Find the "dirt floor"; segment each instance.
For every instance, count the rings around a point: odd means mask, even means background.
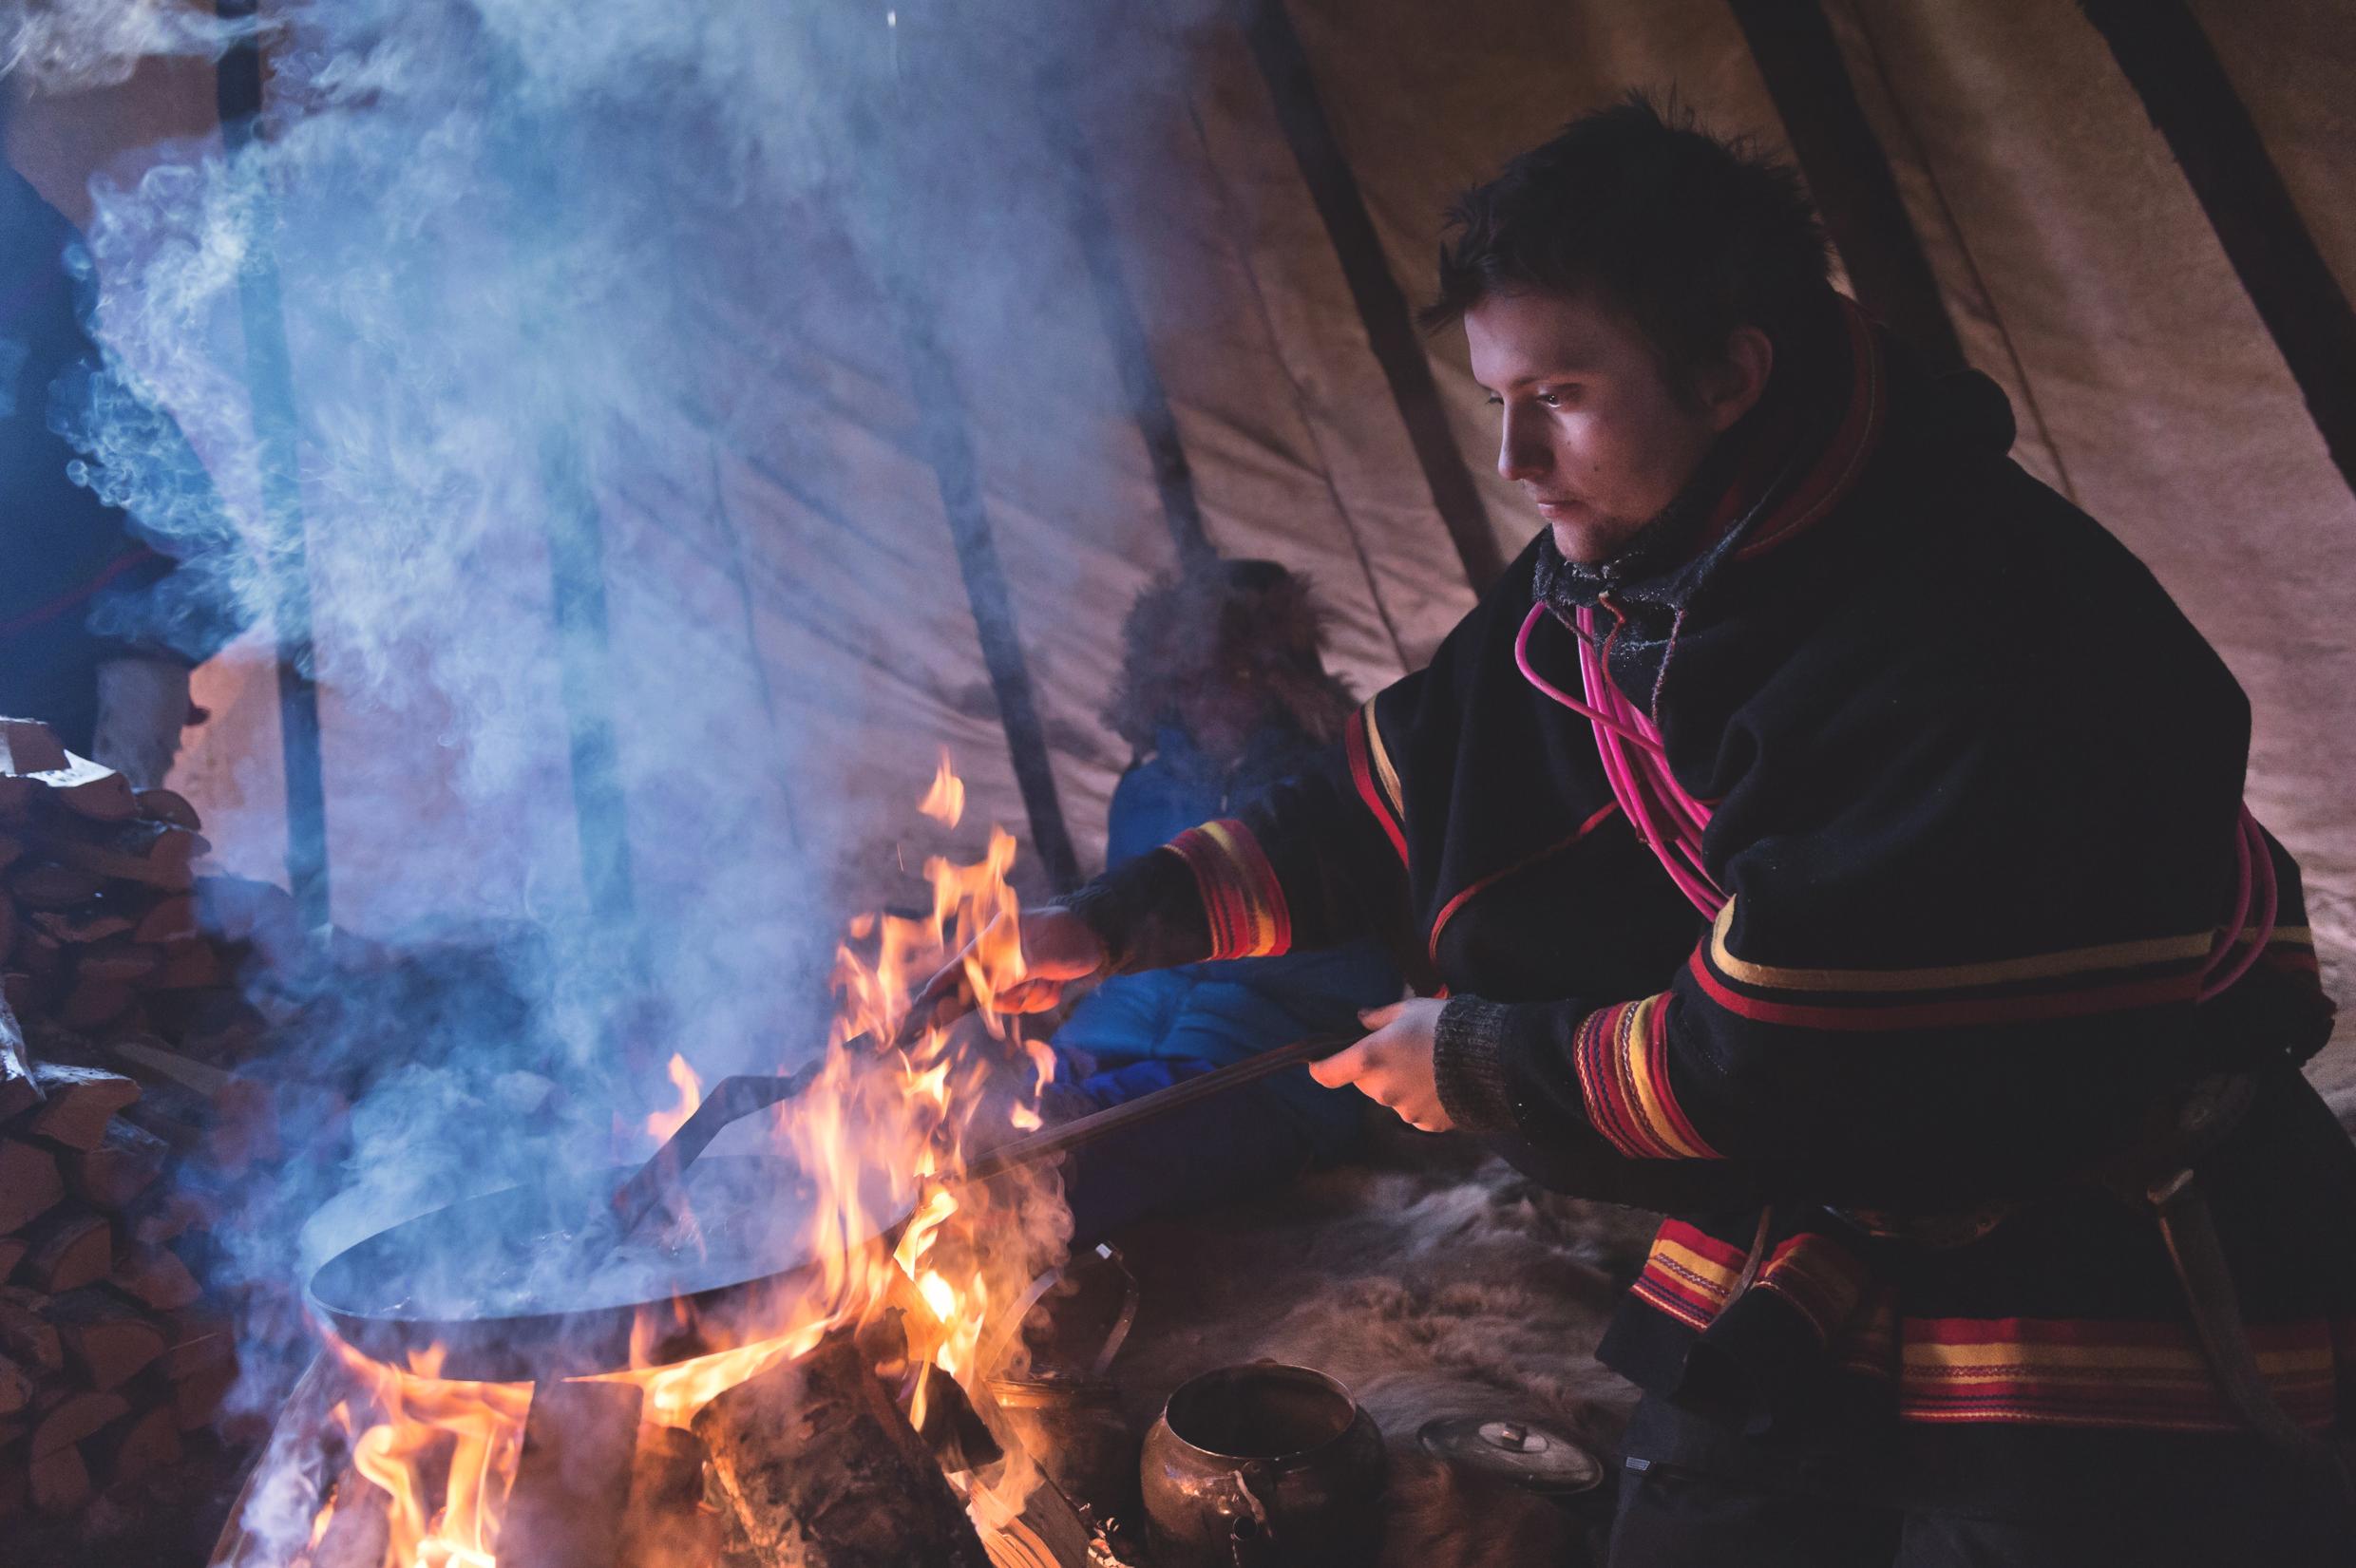
[[[1270,1199],[1133,1229],[1120,1244],[1143,1289],[1137,1325],[1112,1370],[1134,1430],[1143,1433],[1172,1389],[1202,1370],[1264,1358],[1314,1367],[1345,1384],[1384,1432],[1393,1463],[1384,1568],[1467,1568],[1490,1564],[1572,1565],[1597,1560],[1609,1514],[1607,1491],[1565,1508],[1504,1487],[1466,1483],[1420,1452],[1416,1434],[1431,1419],[1462,1415],[1515,1418],[1579,1437],[1607,1456],[1636,1393],[1590,1356],[1616,1298],[1644,1257],[1652,1217],[1548,1195],[1456,1142],[1401,1133],[1378,1139],[1368,1164],[1320,1173]]]

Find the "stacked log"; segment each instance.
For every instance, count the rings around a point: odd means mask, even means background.
[[[249,1124],[268,1115],[267,1102],[242,1088],[234,1070],[238,1035],[222,1029],[218,957],[196,926],[193,862],[207,848],[189,803],[166,790],[134,792],[120,775],[69,753],[40,725],[0,718],[0,1517],[22,1507],[60,1516],[179,1459],[183,1436],[209,1425],[235,1376],[234,1336],[190,1264],[203,1257],[204,1183],[182,1179],[193,1167],[249,1160],[268,1140]]]

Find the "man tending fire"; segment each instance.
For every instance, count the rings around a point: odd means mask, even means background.
[[[1317,1067],[1424,1128],[1504,1135],[1571,1190],[1675,1208],[1598,1354],[1646,1390],[1628,1434],[1615,1564],[2344,1561],[2348,1488],[2328,1449],[2356,1318],[2356,1157],[2297,1069],[2329,1032],[2294,863],[2242,806],[2249,706],[2224,666],[2139,563],[2098,525],[2005,459],[2014,431],[2003,395],[1977,374],[1932,380],[1830,286],[1824,239],[1792,173],[1631,103],[1580,121],[1462,198],[1431,320],[1460,323],[1501,425],[1498,464],[1549,524],[1422,670],[1377,695],[1347,726],[1348,785],[1310,777],[1112,872],[1022,924],[1029,977],[998,1005],[1042,1009],[1083,977],[1318,948],[1376,933],[1411,959],[1421,998],[1367,1012],[1371,1034]]]

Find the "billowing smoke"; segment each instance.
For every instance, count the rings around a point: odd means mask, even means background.
[[[279,1280],[397,1217],[570,1162],[616,1158],[675,1048],[709,1077],[796,1062],[820,1045],[826,964],[853,897],[894,896],[890,863],[923,775],[877,777],[863,745],[945,712],[963,751],[1003,746],[979,668],[926,651],[973,645],[920,416],[944,401],[985,425],[985,469],[1026,474],[1082,527],[1108,466],[1091,446],[1121,437],[1118,396],[1062,226],[1064,169],[1034,98],[1049,40],[1074,47],[1070,16],[1011,24],[874,3],[779,7],[761,0],[321,0],[264,7],[270,90],[257,139],[238,152],[172,151],[134,184],[97,188],[87,243],[107,364],[75,419],[89,482],[200,566],[191,576],[269,635],[288,572],[306,571],[321,701],[335,922],[391,943],[385,959],[300,964],[263,982],[315,1070],[343,1059],[362,1083],[346,1162],[248,1200],[242,1267]],[[199,9],[66,3],[0,9],[13,66],[39,89],[117,80],[145,52],[218,53],[233,36]],[[208,831],[232,867],[275,874],[282,848],[275,745],[253,744],[209,806]],[[257,297],[285,325],[300,505],[268,497],[247,335]],[[963,387],[911,384],[912,311],[967,372]],[[627,843],[619,881],[584,880],[584,840]],[[1148,66],[1097,54],[1093,92]],[[218,495],[191,499],[182,434]],[[186,606],[140,606],[157,631]]]

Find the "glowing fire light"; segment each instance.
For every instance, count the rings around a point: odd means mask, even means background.
[[[1028,1183],[994,1181],[952,1190],[975,1123],[1029,1131],[1042,1124],[1036,1104],[1055,1065],[1045,1045],[1017,1038],[992,1010],[993,997],[1022,975],[1017,897],[1005,878],[1015,863],[1016,841],[993,827],[981,861],[961,865],[936,856],[923,868],[934,894],[928,916],[862,916],[847,923],[833,979],[842,1003],[820,1071],[803,1095],[779,1106],[773,1137],[818,1190],[803,1245],[815,1263],[806,1294],[754,1339],[687,1361],[656,1365],[655,1327],[641,1322],[630,1370],[608,1374],[642,1389],[646,1422],[684,1427],[710,1399],[782,1359],[805,1354],[829,1333],[897,1311],[916,1377],[910,1419],[922,1423],[931,1368],[973,1387],[1001,1368],[980,1366],[991,1313],[1010,1309],[1062,1245],[1059,1204],[1037,1202]],[[383,1568],[496,1568],[497,1527],[517,1468],[530,1386],[442,1382],[438,1352],[395,1370],[334,1344],[366,1393],[342,1407],[357,1477],[382,1493],[390,1529]],[[919,985],[961,953],[961,979],[979,1007],[985,1038],[931,1027],[907,1049],[880,1056],[851,1044],[863,1035],[891,1039]],[[701,1105],[702,1084],[688,1063],[674,1053],[668,1067],[679,1103],[647,1118],[646,1133],[667,1140]],[[965,788],[944,758],[919,809],[946,828],[960,821]],[[977,1521],[987,1527],[1018,1506],[1029,1477],[1008,1476],[994,1495],[977,1486],[967,1494]],[[334,1513],[367,1491],[347,1482],[314,1519],[312,1547],[326,1538]],[[684,1299],[670,1304],[674,1328],[690,1327],[693,1308]],[[1021,1354],[1020,1335],[1000,1331],[986,1343]]]
[[[646,1131],[658,1143],[668,1141],[699,1108],[702,1097],[700,1078],[681,1055],[674,1052],[669,1062],[668,1076],[680,1094],[679,1105],[672,1110],[656,1112],[647,1119]]]

